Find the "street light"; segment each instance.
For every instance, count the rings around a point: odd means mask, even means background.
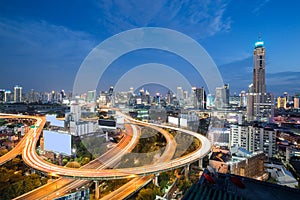
[[[76,148],[72,148],[72,152],[74,156],[74,160],[76,157]]]

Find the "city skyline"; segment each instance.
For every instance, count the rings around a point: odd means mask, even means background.
[[[252,81],[252,70],[253,66],[252,49],[260,34],[265,44],[267,53],[266,62],[266,84],[269,91],[278,95],[286,91],[292,94],[299,91],[299,61],[297,60],[299,27],[297,19],[297,7],[299,3],[294,2],[282,4],[276,1],[256,1],[246,4],[236,1],[231,1],[227,3],[205,1],[181,1],[176,2],[158,1],[155,5],[149,1],[144,3],[132,2],[123,3],[119,2],[112,3],[94,2],[67,4],[69,3],[50,3],[46,5],[34,1],[30,3],[14,2],[2,2],[0,8],[0,40],[2,44],[0,48],[1,55],[0,64],[3,76],[0,82],[0,88],[11,89],[18,83],[27,91],[33,88],[37,91],[64,89],[68,91],[72,90],[73,81],[82,61],[93,48],[104,40],[113,35],[129,29],[141,27],[163,27],[179,31],[193,38],[205,48],[217,65],[221,73],[225,83],[229,83],[231,93],[247,90]],[[119,66],[124,65],[124,71],[128,70],[135,64],[151,61],[152,56],[156,54],[170,66],[176,63],[177,67],[184,68],[186,64],[173,58],[175,56],[157,52],[135,52],[119,60],[108,71],[108,81],[115,74]],[[186,70],[185,76],[191,76],[191,82],[198,87],[205,86],[191,75],[192,71]],[[99,90],[107,90],[111,84],[104,85],[100,82]],[[140,55],[146,56],[142,61],[138,59]],[[288,49],[281,50],[288,45]],[[132,58],[138,60],[133,62]],[[283,15],[278,15],[279,11]]]

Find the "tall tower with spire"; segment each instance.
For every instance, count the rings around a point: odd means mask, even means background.
[[[274,111],[274,104],[273,106],[274,99],[273,94],[267,93],[266,86],[266,69],[265,59],[266,53],[264,44],[259,35],[259,38],[255,45],[253,53],[253,83],[249,86],[249,90],[247,94],[247,117],[248,121],[256,120],[259,121],[263,121],[268,122],[273,121]]]
[[[253,73],[253,92],[262,94],[266,93],[266,89],[265,72],[265,53],[264,42],[260,40],[262,39],[259,36],[259,41],[256,42],[253,54],[253,59],[254,64]]]

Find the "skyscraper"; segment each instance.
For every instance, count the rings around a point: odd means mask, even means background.
[[[11,97],[12,99],[11,95],[11,91],[10,90],[6,90],[4,96],[4,102],[6,102],[6,103],[11,101]]]
[[[229,84],[224,84],[224,86],[222,87],[217,87],[215,90],[215,108],[219,109],[221,108],[225,108],[229,106],[229,93],[230,95],[229,88]]]
[[[273,121],[274,111],[274,99],[273,94],[266,92],[265,69],[265,60],[266,52],[264,46],[264,42],[259,39],[255,44],[253,55],[254,68],[253,69],[253,83],[249,86],[249,90],[247,94],[247,120],[250,121],[255,120],[268,122]]]
[[[4,89],[0,89],[0,102],[4,102],[5,98],[5,90]]]
[[[294,107],[295,109],[299,109],[299,94],[295,94],[294,99]]]
[[[180,105],[184,104],[183,103],[184,97],[183,90],[181,86],[178,86],[177,88],[177,92],[176,97]]]
[[[18,86],[17,84],[14,88],[14,102],[21,102],[22,100],[22,87]]]
[[[96,102],[96,90],[90,90],[92,91],[88,91],[87,98],[87,102],[90,102],[88,103],[92,102]]]
[[[263,41],[259,41],[255,43],[255,46],[253,54],[254,69],[253,70],[253,92],[262,94],[266,93],[265,73],[265,52],[264,43]]]
[[[204,87],[200,87],[200,88],[193,87],[192,89],[194,93],[196,102],[195,103],[197,108],[200,109],[206,109],[206,93]]]
[[[241,91],[240,96],[239,94],[240,98],[240,102],[239,106],[242,107],[246,107],[247,100],[246,99],[246,92],[245,91]]]

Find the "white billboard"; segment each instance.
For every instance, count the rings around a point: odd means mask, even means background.
[[[171,124],[178,126],[178,118],[176,117],[168,116],[168,122]],[[180,118],[180,127],[187,127],[188,126],[187,123],[187,119]]]
[[[178,118],[176,117],[168,116],[168,121],[169,123],[174,125],[178,125]]]
[[[44,130],[43,132],[44,138],[44,146],[45,150],[56,152],[64,154],[71,155],[71,135],[65,133],[61,133],[57,132]]]
[[[63,129],[64,125],[64,120],[58,120],[56,119],[56,115],[46,115],[46,121],[51,123],[49,124],[52,126],[62,127]]]

